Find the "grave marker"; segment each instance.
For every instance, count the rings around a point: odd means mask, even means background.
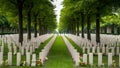
[[[83,54],[83,63],[84,61],[87,65],[87,54]]]
[[[108,66],[111,66],[112,64],[112,53],[108,53]]]
[[[102,64],[102,53],[98,53],[98,66],[101,66]]]
[[[89,53],[89,63],[92,67],[93,63],[93,53]]]
[[[30,64],[30,53],[28,51],[26,54],[26,65],[29,66]]]
[[[12,65],[12,52],[8,52],[8,65]]]
[[[21,58],[21,53],[17,53],[17,61],[16,65],[19,66],[20,66]]]
[[[32,62],[31,66],[36,66],[36,54],[32,54]]]
[[[2,65],[3,61],[3,52],[0,52],[0,67]]]

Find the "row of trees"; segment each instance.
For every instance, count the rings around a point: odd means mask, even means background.
[[[59,27],[59,31],[61,32],[65,32],[75,34],[79,35],[80,30],[81,28],[81,35],[83,39],[84,37],[84,33],[86,29],[87,31],[87,39],[91,40],[91,29],[94,28],[95,28],[96,32],[95,30],[96,36],[96,42],[99,43],[100,43],[100,27],[101,27],[108,23],[115,23],[120,24],[119,20],[120,10],[120,0],[73,0],[75,1],[71,0],[64,0],[63,5],[64,3],[64,7],[61,13],[61,18]],[[114,16],[109,19],[107,18],[111,16],[112,16]]]
[[[40,36],[41,35],[54,30],[56,27],[56,17],[54,13],[54,7],[50,1],[51,0],[0,0],[0,15],[1,15],[5,16],[8,20],[11,26],[11,27],[15,27],[15,28],[19,29],[19,42],[22,43],[23,39],[23,29],[27,28],[28,38],[29,41],[31,38],[31,28],[34,29],[34,36],[37,37],[37,33],[38,31]]]

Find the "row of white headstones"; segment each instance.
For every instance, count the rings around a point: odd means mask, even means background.
[[[69,51],[72,56],[74,63],[75,61],[75,66],[79,66],[80,61],[79,56],[79,52],[77,52],[77,51],[72,45],[65,37],[64,35],[61,35]]]
[[[81,47],[83,47],[84,44],[84,46],[88,46],[92,47],[93,44],[95,46],[100,45],[100,47],[105,46],[105,44],[108,46],[114,46],[115,47],[116,45],[117,47],[120,42],[120,36],[118,35],[110,35],[102,34],[100,35],[100,39],[101,43],[99,44],[96,43],[96,39],[95,36],[96,38],[95,34],[91,34],[91,41],[86,38],[86,36],[85,34],[85,38],[81,38],[80,36],[76,36],[71,34],[67,34],[67,36],[71,37],[69,38],[74,37],[71,39],[76,38],[76,40],[75,40],[77,44]],[[73,39],[73,41],[74,41],[74,40]]]
[[[118,38],[119,36],[118,37],[114,36],[114,38],[117,38],[117,39],[114,39],[114,41],[110,41],[110,40],[113,40],[113,38],[111,34],[110,36],[108,35],[109,37],[107,37],[107,35],[105,36],[105,35],[103,35],[101,36],[102,39],[104,37],[105,39],[107,38],[108,40],[104,40],[104,41],[106,41],[106,42],[110,42],[110,43],[104,43],[103,40],[101,40],[101,43],[100,44],[96,44],[95,40],[92,40],[90,41],[85,38],[84,40],[83,38],[74,35],[71,35],[71,34],[67,35],[68,37],[71,38],[79,47],[83,49],[83,53],[85,53],[86,50],[87,50],[87,53],[93,52],[92,53],[100,53],[102,51],[102,53],[104,53],[105,54],[108,55],[109,52],[110,52],[111,49],[112,54],[114,56],[114,55],[119,55],[120,52],[119,43],[120,41],[118,41],[119,39]],[[111,35],[112,39],[110,38]],[[95,39],[95,38],[92,38],[92,39]],[[94,44],[93,42],[95,42]],[[102,36],[104,36],[102,37]],[[115,40],[117,40],[115,41]],[[106,46],[105,45],[106,45]]]
[[[12,54],[17,54],[15,53],[19,52],[23,55],[26,55],[24,53],[26,49],[26,52],[29,52],[29,50],[31,55],[35,50],[36,49],[40,46],[40,44],[46,40],[53,35],[49,34],[47,34],[40,36],[36,38],[32,37],[32,39],[28,41],[27,42],[27,38],[25,38],[25,37],[28,35],[24,34],[24,38],[22,45],[18,42],[18,35],[16,34],[14,35],[5,35],[1,38],[2,42],[2,45],[0,47],[0,52],[3,52],[4,54],[4,46],[7,45],[8,47],[8,52],[15,52]],[[12,49],[13,47],[13,51]]]
[[[97,53],[96,53],[98,56],[98,66],[101,66],[102,64],[102,56],[105,52],[106,55],[108,55],[108,66],[111,66],[113,61],[112,58],[113,55],[114,57],[115,53],[115,48],[117,48],[116,51],[116,55],[119,55],[119,67],[120,65],[120,58],[119,47],[118,45],[119,44],[113,44],[115,43],[116,41],[108,41],[110,40],[110,37],[111,36],[113,35],[110,35],[109,37],[106,36],[108,35],[105,36],[104,34],[104,38],[106,38],[104,39],[109,38],[108,40],[105,41],[115,45],[112,45],[112,46],[108,44],[106,43],[105,44],[107,44],[107,46],[106,47],[103,45],[103,46],[99,44],[100,45],[96,45],[92,43],[93,42],[95,42],[95,40],[91,42],[90,42],[90,41],[79,37],[74,35],[69,34],[69,36],[67,33],[66,37],[67,36],[75,42],[79,47],[83,49],[83,53],[85,53],[85,49],[87,49],[87,53],[87,54],[84,54],[83,55],[83,62],[87,63],[87,56],[88,53],[89,57],[89,64],[92,65],[93,65],[93,55],[95,52],[96,49],[97,51]],[[112,52],[109,52],[109,49],[112,49]],[[101,54],[100,49],[102,49],[102,53]],[[119,43],[118,38],[117,40],[117,42],[118,43]],[[117,37],[115,37],[113,38],[117,38]],[[89,50],[92,49],[92,51]],[[92,39],[94,39],[93,37]],[[103,42],[103,44],[105,43]]]
[[[26,47],[27,49],[26,50],[26,65],[29,66],[30,64],[30,57],[32,54],[32,61],[31,66],[36,66],[36,61],[35,63],[36,59],[36,54],[32,52],[36,51],[34,50],[36,49],[32,47],[29,47],[30,51],[27,50],[28,49],[27,47],[30,46],[31,46],[31,45],[27,45]],[[39,53],[39,59],[41,59],[43,64],[44,60],[45,62],[45,57],[46,57],[54,41],[56,37],[56,34],[51,40],[44,48],[45,49],[41,49],[43,50]],[[51,34],[45,34],[47,35],[40,36],[40,37],[33,40],[33,41],[36,40],[34,41],[39,43],[38,45],[33,44],[35,45],[32,45],[33,46],[35,47],[36,46],[37,49],[40,45],[40,42],[41,43],[48,39],[48,38],[52,36]],[[17,55],[15,56],[17,57],[16,61],[17,61],[16,65],[19,66],[20,66],[21,58],[22,55],[24,55],[24,49],[20,50],[19,48],[20,51],[18,52],[14,50],[14,54],[16,52]],[[8,65],[12,65],[12,55],[13,55],[11,50],[10,52],[9,50],[8,55]],[[4,54],[3,56],[4,51],[1,50],[0,55],[0,64],[1,66],[3,62],[3,58]],[[9,48],[9,46],[12,46],[10,45],[8,45],[8,50]],[[1,47],[4,46],[3,43]],[[25,47],[24,43],[23,46]],[[10,41],[13,42],[13,41],[14,40]]]
[[[40,54],[40,59],[43,61],[41,61],[43,64],[46,58],[44,57],[47,57],[48,54],[50,49],[51,49],[52,46],[57,36],[58,35],[54,35],[54,36],[51,40],[44,48],[40,53],[39,56]]]
[[[93,53],[89,53],[89,54],[83,54],[83,63],[84,61],[87,65],[87,55],[89,56],[89,63],[92,67],[93,65]],[[103,65],[102,56],[103,56],[102,53],[98,53],[98,66],[102,66]],[[112,57],[112,53],[108,53],[108,66],[112,66],[113,62]],[[119,67],[120,65],[120,53],[119,55]],[[107,60],[107,59],[106,58],[106,60]]]

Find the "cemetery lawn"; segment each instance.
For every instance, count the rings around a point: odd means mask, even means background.
[[[43,68],[75,68],[74,65],[72,58],[69,52],[65,43],[64,42],[64,41],[61,36],[58,35],[51,49],[50,50],[49,54],[48,55],[48,61],[46,61],[45,66],[44,64]]]
[[[0,68],[42,68],[39,66],[34,67],[26,66],[16,66],[16,55],[12,55],[12,59],[13,65],[11,66],[0,66]],[[40,53],[41,51],[44,47],[46,44],[47,46],[47,43],[54,37],[52,36],[49,38],[39,46],[39,48],[35,50],[36,55],[37,57],[37,61],[38,59],[39,55],[39,51]],[[7,43],[4,48],[4,54],[3,58],[4,56],[4,61],[6,61],[8,56],[7,54],[8,52],[8,48]],[[26,60],[26,55],[22,56],[21,57],[22,60]],[[14,53],[13,50],[12,53]],[[17,51],[19,51],[18,49]],[[31,55],[31,57],[32,57],[32,56]]]
[[[94,68],[98,68],[98,57],[99,56],[95,55],[93,57],[93,65],[94,63],[93,67],[89,66],[91,65],[84,66],[80,66],[80,68]],[[80,54],[80,55],[84,54],[82,52],[82,50],[76,43],[66,36],[65,36],[70,43],[76,48],[74,49],[78,49],[77,50]],[[108,56],[105,55],[102,57],[103,61],[102,61],[105,66],[104,65],[105,68],[109,68],[108,65]],[[116,63],[117,68],[118,68],[119,62],[119,56],[113,56],[113,60],[115,60],[115,65]],[[89,58],[87,58],[88,64],[89,62]],[[116,67],[112,67],[115,68],[116,68]],[[86,52],[87,54],[87,51]],[[88,57],[88,56],[87,55],[87,57]],[[99,68],[100,68],[100,67],[99,66]],[[102,67],[102,68],[103,68],[104,67]]]

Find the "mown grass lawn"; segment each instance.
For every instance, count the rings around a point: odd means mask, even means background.
[[[73,60],[72,62],[72,58],[64,42],[64,41],[61,36],[58,35],[49,53],[48,57],[48,61],[46,61],[45,66],[44,64],[43,68],[75,68],[74,65]]]

